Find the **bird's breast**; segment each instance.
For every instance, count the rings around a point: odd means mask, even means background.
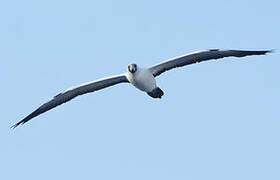
[[[136,73],[132,74],[133,73],[128,73],[128,77],[127,77],[130,83],[134,85],[137,88],[141,90],[147,92],[151,92],[155,87],[156,89],[156,82],[154,77],[151,72],[147,69],[138,69]]]

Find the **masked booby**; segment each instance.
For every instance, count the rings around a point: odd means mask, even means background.
[[[247,50],[227,50],[212,49],[208,50],[203,50],[194,52],[173,58],[167,60],[160,63],[147,68],[142,68],[135,64],[128,65],[126,73],[119,75],[108,77],[76,86],[68,89],[55,96],[50,100],[42,105],[22,120],[11,127],[14,128],[21,124],[23,124],[35,117],[49,110],[54,108],[59,105],[63,104],[80,95],[92,92],[111,86],[121,83],[130,83],[140,90],[146,92],[150,96],[154,98],[161,98],[164,94],[162,90],[158,87],[157,87],[155,78],[164,72],[170,70],[174,68],[201,62],[213,59],[218,59],[226,57],[241,57],[253,55],[264,55],[269,52],[272,52],[269,50],[253,51]]]

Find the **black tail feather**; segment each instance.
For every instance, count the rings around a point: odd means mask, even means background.
[[[150,92],[147,93],[148,95],[154,98],[161,98],[164,94],[164,92],[158,87],[155,88],[155,89]]]

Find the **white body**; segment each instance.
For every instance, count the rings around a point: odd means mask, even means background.
[[[156,82],[155,77],[166,71],[179,67],[213,59],[217,59],[227,57],[241,57],[253,55],[263,55],[272,51],[266,50],[259,51],[237,50],[227,50],[212,49],[208,50],[199,51],[195,52],[169,59],[161,63],[155,65],[148,68],[140,68],[135,64],[131,64],[126,68],[128,68],[128,72],[124,74],[108,77],[94,81],[89,82],[81,85],[70,88],[57,95],[47,102],[42,105],[22,120],[17,123],[12,127],[14,128],[21,124],[25,123],[31,119],[64,103],[69,101],[77,96],[92,92],[115,85],[121,83],[126,83],[130,82],[132,84],[138,89],[148,93],[148,95],[154,98],[160,98],[164,94],[162,90],[156,86]]]
[[[129,82],[135,86],[137,88],[142,91],[149,92],[156,88],[156,81],[153,75],[150,70],[146,68],[142,68],[138,67],[136,72],[134,73],[128,72],[126,75],[127,78]]]

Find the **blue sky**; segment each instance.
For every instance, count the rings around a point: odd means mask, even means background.
[[[0,77],[1,85],[0,158],[0,179],[122,179],[191,179],[195,180],[250,179],[280,179],[279,111],[280,93],[279,76],[279,31],[279,1],[274,0],[260,1],[200,1],[185,1],[175,0],[166,2],[160,1],[91,1],[87,0],[75,1],[52,1],[13,0],[0,2]],[[21,127],[11,131],[10,126],[23,118],[43,103],[61,91],[78,84],[107,76],[125,72],[127,64],[135,62],[140,66],[149,66],[171,57],[197,50],[211,48],[238,49],[276,49],[275,53],[264,56],[255,56],[243,58],[229,58],[218,61],[210,61],[170,71],[157,78],[157,84],[166,93],[161,100],[153,99],[128,84],[123,84],[77,98],[38,117]]]

